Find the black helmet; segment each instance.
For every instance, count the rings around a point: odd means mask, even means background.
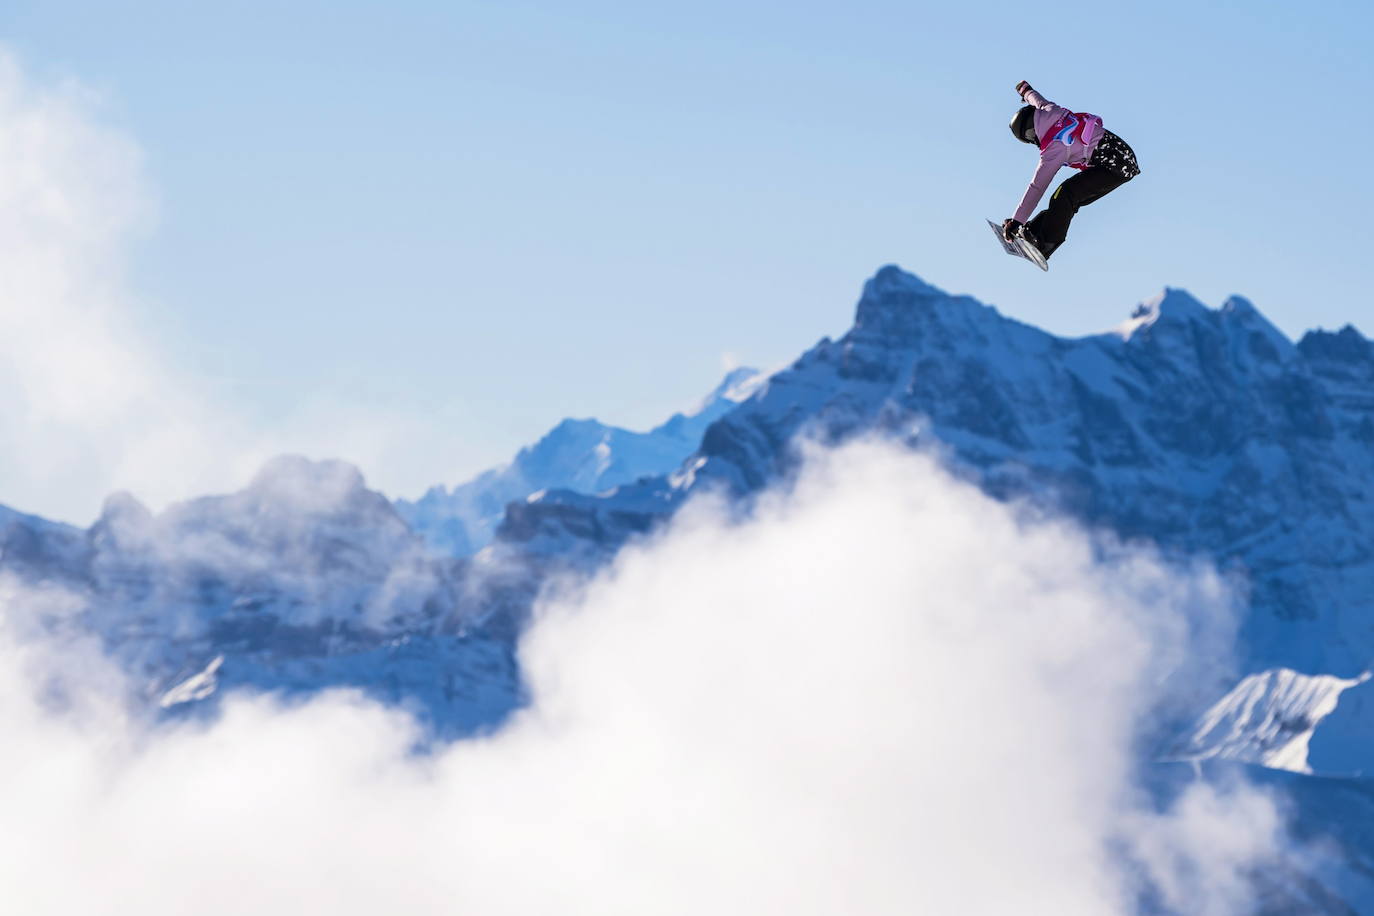
[[[1039,141],[1034,129],[1034,118],[1035,106],[1027,104],[1018,110],[1012,119],[1009,126],[1012,133],[1017,139],[1025,143],[1038,144]]]

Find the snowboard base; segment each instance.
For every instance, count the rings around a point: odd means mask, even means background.
[[[1009,242],[1003,235],[1001,225],[990,220],[986,220],[1004,250],[1007,254],[1020,257],[1029,261],[1037,266],[1043,271],[1048,271],[1048,263],[1040,251],[1018,236]]]

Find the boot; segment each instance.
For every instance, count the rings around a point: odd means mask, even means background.
[[[1047,246],[1043,246],[1027,225],[1023,225],[1019,231],[1019,237],[1036,249],[1040,253],[1042,257],[1047,260],[1054,249]]]

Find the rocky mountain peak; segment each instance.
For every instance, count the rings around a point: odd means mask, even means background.
[[[703,399],[696,412],[701,412],[722,401],[740,402],[751,395],[766,378],[757,370],[751,367],[738,367],[729,371],[719,385]]]
[[[1183,325],[1189,322],[1209,322],[1213,312],[1184,289],[1165,287],[1163,291],[1135,306],[1127,322],[1121,326],[1122,336],[1129,340],[1149,335],[1152,329]]]
[[[117,523],[129,525],[143,525],[151,522],[153,517],[151,511],[129,491],[116,491],[108,496],[105,500],[97,523]]]
[[[1296,347],[1308,360],[1356,365],[1369,363],[1374,357],[1374,346],[1353,325],[1347,324],[1338,331],[1334,332],[1318,329],[1307,332],[1301,339]]]
[[[893,265],[886,265],[866,282],[856,308],[854,327],[848,335],[851,339],[883,346],[909,346],[920,340],[946,340],[973,334],[1005,320],[994,309],[967,296],[952,295]]]
[[[331,512],[350,505],[355,506],[369,495],[363,475],[354,465],[338,460],[313,460],[297,455],[283,455],[268,461],[252,480],[244,494],[254,500],[287,509],[315,514]]]
[[[926,282],[918,276],[901,268],[894,264],[883,265],[865,284],[861,299],[876,298],[880,299],[895,296],[945,296],[943,291]]]
[[[138,549],[146,545],[153,537],[155,522],[154,516],[148,508],[128,491],[118,491],[107,496],[97,520],[89,531],[93,543],[123,549]]]

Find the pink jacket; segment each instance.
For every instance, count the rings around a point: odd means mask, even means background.
[[[1063,166],[1085,168],[1103,133],[1101,119],[1095,116],[1075,113],[1046,99],[1034,89],[1029,89],[1024,96],[1026,103],[1035,106],[1034,125],[1041,148],[1040,158],[1034,175],[1013,217],[1019,222],[1026,223],[1052,180],[1055,173]]]

